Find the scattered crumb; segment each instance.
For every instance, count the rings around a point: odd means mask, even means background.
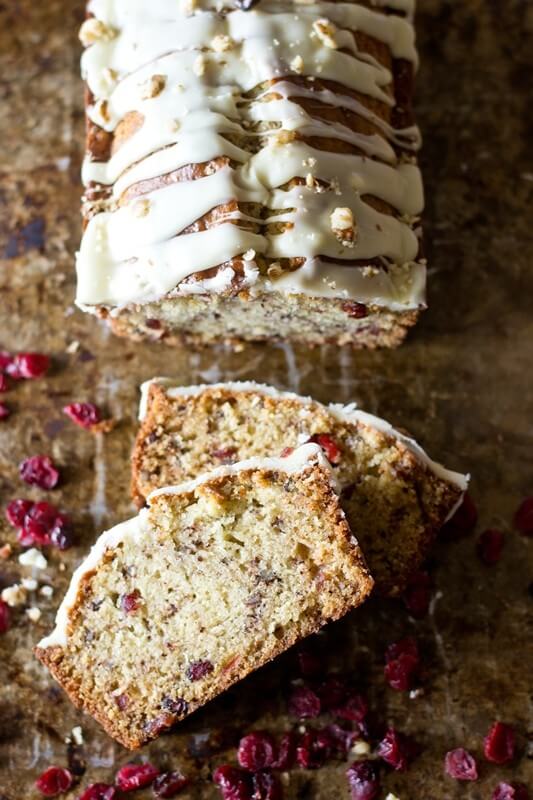
[[[74,354],[78,352],[81,346],[79,341],[77,340],[72,340],[74,341],[70,342],[65,351],[69,354]]]
[[[212,49],[217,52],[225,52],[230,50],[235,47],[235,42],[230,36],[222,34],[218,34],[212,39],[211,44]]]
[[[82,44],[87,47],[99,41],[109,41],[116,37],[117,31],[112,27],[93,17],[91,17],[83,22],[79,32],[79,38]]]
[[[302,74],[304,69],[304,63],[303,59],[301,55],[296,55],[290,63],[290,67],[292,71],[298,74]]]
[[[21,584],[22,582],[22,585],[27,591],[32,592],[36,590],[38,586],[38,585],[37,581],[33,578],[23,578]]]
[[[1,599],[11,607],[16,607],[25,603],[27,596],[27,590],[20,584],[15,584],[2,590]]]
[[[313,22],[313,35],[317,37],[325,46],[333,49],[337,49],[338,45],[335,39],[335,34],[336,30],[334,25],[327,19],[318,19]]]
[[[256,254],[255,250],[251,249],[248,249],[243,255],[243,260],[246,261],[251,261],[255,259]]]
[[[206,61],[204,56],[201,54],[198,55],[193,64],[193,71],[196,75],[200,77],[204,75],[206,71]]]
[[[12,547],[8,542],[1,547],[0,548],[0,559],[5,560],[9,559],[12,553]]]
[[[27,609],[26,610],[26,614],[31,621],[35,623],[38,622],[41,617],[41,612],[39,608],[35,607],[31,607]]]
[[[132,209],[133,214],[137,217],[140,218],[147,216],[150,210],[150,200],[146,198],[140,198],[133,204]]]
[[[45,569],[48,564],[47,560],[40,551],[35,548],[32,548],[19,555],[19,563],[25,566],[33,567],[37,569]]]
[[[84,740],[83,737],[83,732],[81,726],[77,726],[72,729],[71,734],[72,739],[76,745],[82,745]]]
[[[141,85],[141,99],[146,100],[152,99],[158,96],[164,89],[166,85],[167,79],[166,75],[155,74]]]
[[[58,568],[60,572],[64,572],[66,569],[66,565],[62,562],[61,562],[58,567]]]
[[[53,596],[54,591],[52,586],[47,585],[43,585],[39,590],[39,594],[43,596],[44,597],[49,598]]]
[[[350,751],[354,756],[365,756],[369,754],[371,750],[369,743],[364,740],[357,740]]]
[[[388,793],[385,798],[385,800],[400,800],[396,795],[392,793]]]

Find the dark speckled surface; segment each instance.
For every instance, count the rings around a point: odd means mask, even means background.
[[[422,158],[427,194],[426,232],[430,272],[430,309],[404,347],[396,352],[358,353],[251,347],[236,355],[222,349],[196,354],[115,340],[98,323],[74,310],[72,255],[79,238],[79,169],[83,143],[82,88],[78,78],[76,30],[83,8],[66,0],[5,0],[0,3],[0,251],[1,345],[14,349],[42,349],[54,355],[54,367],[47,379],[18,386],[5,397],[15,413],[0,427],[0,503],[20,494],[39,496],[20,487],[16,466],[23,457],[38,452],[50,452],[62,467],[63,480],[53,499],[73,514],[81,544],[65,555],[52,554],[38,580],[55,586],[52,600],[37,595],[31,602],[42,609],[42,620],[33,625],[20,609],[13,613],[13,629],[0,639],[0,795],[11,800],[34,798],[33,779],[49,763],[68,764],[69,749],[64,740],[75,725],[83,728],[84,746],[70,751],[70,759],[88,766],[83,782],[109,779],[129,755],[73,709],[31,655],[32,645],[48,630],[71,571],[100,530],[130,515],[128,460],[134,430],[138,383],[156,374],[172,374],[184,382],[251,377],[334,401],[358,400],[362,406],[410,429],[437,458],[473,474],[473,493],[480,507],[480,527],[499,526],[507,533],[504,555],[497,567],[483,567],[475,556],[475,538],[437,546],[430,566],[436,589],[429,617],[416,623],[398,602],[373,602],[327,631],[324,641],[327,667],[348,671],[368,693],[378,717],[417,737],[424,752],[406,774],[383,773],[384,796],[392,791],[402,800],[486,800],[501,778],[528,780],[526,745],[531,646],[526,631],[531,560],[527,541],[510,529],[511,514],[524,494],[533,492],[533,321],[532,128],[533,4],[525,0],[420,0],[418,27],[422,58],[417,107],[426,142]],[[198,779],[183,798],[209,798],[217,796],[208,779],[211,766],[234,757],[234,734],[255,727],[286,729],[284,692],[291,670],[287,656],[244,682],[140,754],[164,766],[181,766]],[[426,664],[422,692],[414,699],[385,688],[382,673],[383,651],[388,642],[409,632],[419,637]],[[343,762],[334,762],[319,772],[292,771],[285,793],[287,798],[348,798]],[[60,409],[67,400],[95,400],[121,422],[108,436],[93,437],[64,421]],[[516,725],[519,755],[510,767],[493,767],[482,760],[482,737],[495,717]],[[480,780],[460,785],[443,775],[443,753],[462,744],[480,757]],[[10,585],[29,570],[19,567],[16,550],[9,560],[0,562],[0,586]],[[13,540],[12,530],[0,521],[0,544]],[[209,753],[208,758],[193,759],[190,744]],[[79,342],[78,352],[67,352],[71,342]]]

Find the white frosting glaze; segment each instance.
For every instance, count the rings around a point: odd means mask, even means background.
[[[418,235],[413,226],[424,205],[419,168],[398,160],[393,144],[416,150],[420,142],[417,127],[396,131],[357,99],[323,89],[312,92],[314,78],[327,79],[392,108],[394,104],[392,73],[372,56],[358,50],[352,31],[359,31],[386,45],[393,57],[417,63],[412,21],[413,1],[374,2],[375,9],[348,2],[295,3],[281,0],[261,0],[251,11],[225,9],[216,0],[91,0],[89,10],[104,28],[82,56],[82,72],[95,99],[87,115],[110,133],[128,114],[136,113],[141,124],[103,164],[85,158],[82,177],[86,185],[94,183],[110,187],[111,199],[88,221],[77,260],[78,282],[77,301],[85,310],[100,304],[116,307],[153,301],[169,293],[220,292],[228,290],[233,276],[228,270],[191,288],[183,279],[253,250],[268,259],[304,258],[303,267],[268,279],[256,269],[247,273],[245,285],[253,293],[273,291],[355,299],[399,311],[424,306],[425,262],[418,259]],[[220,157],[230,158],[232,163],[200,179],[177,182],[143,193],[144,208],[123,193],[140,181],[156,178],[190,164],[202,164]],[[269,216],[256,219],[262,233],[253,233],[239,226],[246,217],[240,210],[227,215],[215,227],[187,235],[181,232],[212,209],[232,201],[271,210]],[[344,124],[314,118],[294,101],[303,96],[354,112],[373,124],[378,133],[354,132]],[[290,138],[293,132],[300,136],[336,139],[356,145],[362,155],[331,153]],[[355,221],[356,235],[343,241],[330,222],[335,208],[350,208]],[[227,140],[232,136],[262,137],[260,149],[255,154]],[[398,210],[397,216],[379,212],[364,200],[373,195]],[[307,79],[302,87],[282,79],[297,72]],[[345,262],[377,260],[380,267],[352,266]],[[406,16],[384,13],[378,6],[394,7]],[[285,223],[283,232],[266,227],[273,223]],[[307,183],[286,188],[296,176]]]
[[[271,386],[251,381],[193,385],[185,387],[176,385],[171,379],[159,377],[145,382],[141,385],[141,396],[138,419],[143,420],[148,410],[148,394],[151,383],[162,385],[170,398],[194,396],[213,389],[227,389],[232,392],[252,392],[276,398],[294,400],[305,405],[314,405],[319,406],[328,412],[337,420],[350,423],[360,423],[376,429],[400,441],[413,455],[439,478],[455,485],[463,492],[467,490],[470,476],[449,470],[439,463],[432,460],[417,442],[394,428],[387,421],[359,409],[355,402],[347,405],[335,404],[324,405],[310,397],[300,396],[294,393],[281,391]],[[461,501],[450,512],[448,519],[452,516]]]
[[[68,590],[56,614],[55,627],[51,634],[40,641],[37,647],[46,648],[56,646],[65,647],[68,639],[68,628],[70,612],[77,602],[80,584],[84,576],[96,569],[107,551],[116,548],[119,544],[128,540],[137,541],[145,535],[150,536],[149,509],[145,507],[137,516],[117,525],[101,534],[84,560],[74,572]],[[336,488],[331,468],[320,447],[315,444],[304,444],[286,458],[251,458],[233,465],[222,466],[200,476],[197,479],[185,482],[177,486],[165,487],[152,492],[147,499],[148,506],[153,498],[165,495],[191,493],[199,486],[216,478],[239,474],[245,471],[265,470],[295,474],[303,471],[311,465],[317,463],[326,473],[333,487]]]

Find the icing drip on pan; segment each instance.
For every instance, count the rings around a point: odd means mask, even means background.
[[[396,59],[416,65],[411,1],[373,2],[371,7],[350,3],[262,0],[246,11],[205,0],[92,0],[80,37],[86,45],[81,68],[93,98],[86,113],[95,124],[117,137],[107,161],[84,160],[83,181],[90,191],[105,190],[91,211],[78,256],[78,304],[85,308],[101,304],[116,307],[153,301],[169,294],[231,290],[234,258],[244,265],[239,286],[251,292],[273,291],[355,299],[399,311],[424,305],[425,262],[419,259],[418,219],[423,207],[422,185],[413,154],[420,144],[416,126],[397,129],[374,110],[395,108],[393,71],[360,45],[359,34],[370,39]],[[309,110],[316,104],[359,116],[358,131],[328,115],[316,116]],[[185,279],[222,264],[217,274],[195,284]],[[194,177],[176,178],[176,173],[193,165],[203,165]],[[210,224],[195,227],[195,222],[224,208]]]

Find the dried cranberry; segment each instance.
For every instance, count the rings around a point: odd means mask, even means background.
[[[155,779],[153,786],[153,790],[155,797],[164,798],[172,798],[178,794],[192,782],[179,771],[174,771],[172,772],[167,772],[160,775]]]
[[[238,747],[237,756],[239,764],[244,768],[253,771],[261,770],[270,767],[274,764],[276,755],[275,750],[275,743],[272,737],[268,733],[262,732],[253,732],[241,738]]]
[[[423,618],[428,613],[431,596],[432,583],[429,574],[423,571],[417,571],[410,576],[403,598],[406,607],[410,614],[417,619]]]
[[[251,778],[247,773],[240,769],[229,765],[222,765],[215,770],[213,774],[213,781],[219,788],[222,794],[223,800],[252,800],[252,791],[253,791]]]
[[[391,727],[387,732],[377,748],[377,755],[383,759],[388,765],[399,771],[405,770],[418,753],[418,747],[412,738],[400,733]]]
[[[457,780],[468,781],[475,781],[478,777],[476,760],[469,752],[462,748],[458,748],[448,752],[445,757],[445,772],[451,777]]]
[[[40,775],[35,782],[35,786],[40,793],[47,797],[55,797],[69,790],[73,782],[73,777],[69,770],[55,766],[51,766]]]
[[[334,675],[330,675],[318,686],[316,690],[321,702],[322,711],[330,711],[339,707],[344,703],[348,693],[348,688],[344,680]]]
[[[335,744],[335,749],[341,756],[345,757],[351,749],[355,743],[360,737],[360,731],[347,730],[336,724],[330,724],[324,729]]]
[[[497,785],[492,796],[492,800],[529,800],[529,793],[527,788],[524,784],[515,782],[509,784],[509,783],[502,782]]]
[[[115,784],[121,791],[128,792],[151,785],[155,779],[160,773],[158,769],[149,763],[141,764],[135,764],[131,763],[125,765],[116,773]]]
[[[5,370],[9,376],[17,380],[24,379],[35,379],[40,377],[46,373],[49,368],[50,360],[48,356],[40,353],[21,353],[14,356],[11,362],[5,366]]]
[[[359,319],[368,316],[368,309],[366,305],[362,303],[354,301],[347,301],[342,304],[343,311],[353,318]]]
[[[319,445],[324,451],[327,458],[331,464],[335,465],[339,463],[341,459],[341,450],[330,434],[314,434],[308,441]]]
[[[121,596],[120,601],[120,606],[123,612],[127,614],[133,613],[139,609],[141,602],[141,593],[136,589],[129,593]]]
[[[8,406],[2,403],[0,403],[0,420],[3,420],[9,417],[11,413],[11,411]]]
[[[369,708],[367,700],[362,695],[355,693],[350,693],[341,706],[338,707],[333,710],[334,715],[340,718],[354,722],[360,723],[365,719],[368,714]]]
[[[68,549],[72,542],[72,535],[70,522],[66,515],[62,514],[56,507],[44,500],[31,505],[24,518],[22,528],[19,534],[19,541],[24,546],[52,544],[62,550]]]
[[[76,424],[83,428],[88,429],[95,425],[101,421],[101,413],[98,407],[92,403],[72,403],[63,407],[63,412]]]
[[[487,760],[500,765],[508,763],[513,760],[515,752],[515,735],[512,727],[496,720],[491,727],[487,735],[484,739],[484,755]]]
[[[387,648],[386,655],[385,677],[390,687],[399,691],[406,691],[412,688],[419,673],[420,659],[417,645],[415,640],[411,636],[392,644]]]
[[[318,677],[323,671],[323,666],[322,661],[316,653],[314,653],[309,650],[302,650],[297,655],[299,671],[303,677],[308,678]]]
[[[88,786],[84,792],[79,796],[78,800],[114,800],[118,797],[116,788],[104,783],[95,783]]]
[[[9,390],[9,381],[8,377],[4,374],[0,372],[0,393],[3,393]]]
[[[237,448],[233,447],[214,449],[211,453],[212,456],[220,461],[225,464],[230,463],[235,460],[235,457],[237,453]]]
[[[22,480],[28,484],[37,486],[42,489],[49,490],[54,488],[57,484],[59,480],[59,473],[48,456],[37,455],[24,460],[19,466],[19,474]]]
[[[482,562],[489,566],[496,564],[500,559],[504,544],[504,535],[502,531],[495,529],[488,529],[481,533],[477,541],[476,549],[479,557]]]
[[[525,536],[533,536],[533,496],[529,496],[524,499],[515,513],[513,522],[515,529]]]
[[[5,351],[0,351],[0,372],[2,372],[11,364],[13,360],[13,356],[9,352]]]
[[[292,447],[286,447],[281,451],[280,456],[281,458],[285,458],[289,456],[294,452],[294,448]]]
[[[23,526],[25,517],[26,515],[34,505],[32,501],[23,498],[19,498],[11,501],[7,506],[5,512],[8,522],[13,526],[19,528]]]
[[[66,515],[59,513],[56,517],[53,525],[50,531],[50,543],[62,551],[69,549],[73,543],[73,535],[70,521]]]
[[[282,770],[288,770],[293,766],[296,755],[296,735],[292,732],[288,732],[283,735],[280,741],[275,762],[271,765],[275,768]]]
[[[265,771],[258,771],[253,774],[252,779],[252,800],[281,800],[282,796],[282,792],[281,785],[277,777],[267,770]]]
[[[374,764],[370,761],[359,761],[351,765],[346,772],[351,793],[352,800],[375,800],[378,796],[380,792],[380,783],[378,773]]]
[[[478,515],[477,509],[468,491],[464,496],[462,502],[451,519],[443,526],[441,533],[444,537],[451,539],[456,539],[471,533],[477,523]]]
[[[194,681],[200,680],[213,671],[214,668],[212,663],[208,660],[198,660],[189,664],[186,673],[189,680]]]
[[[322,766],[331,756],[336,749],[336,743],[330,733],[325,729],[321,731],[310,731],[303,735],[296,749],[296,759],[298,764],[305,769],[316,769]]]
[[[0,599],[0,634],[6,633],[9,628],[10,622],[10,616],[9,609],[8,605],[4,601]]]
[[[321,711],[321,701],[317,694],[311,688],[304,686],[299,686],[294,688],[289,698],[288,708],[291,715],[304,719],[317,717]]]
[[[182,698],[176,698],[164,697],[161,704],[163,708],[178,716],[181,716],[186,714],[188,710],[188,703]]]

